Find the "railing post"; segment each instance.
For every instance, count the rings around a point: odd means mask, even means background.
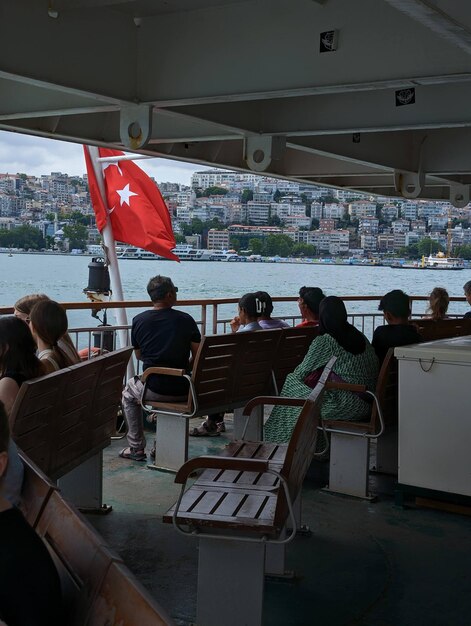
[[[212,306],[213,306],[212,325],[212,334],[217,334],[218,316],[218,310],[217,303],[213,303]]]
[[[201,331],[202,336],[205,336],[206,332],[207,314],[207,307],[205,303],[204,303],[200,306],[202,306],[201,313]]]

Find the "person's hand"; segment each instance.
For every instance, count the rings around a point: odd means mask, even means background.
[[[238,330],[241,324],[240,322],[240,318],[237,316],[235,316],[230,322],[231,331],[235,334]]]

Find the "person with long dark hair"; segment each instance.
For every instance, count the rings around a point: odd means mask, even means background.
[[[280,396],[288,397],[307,398],[318,381],[321,372],[331,357],[337,357],[333,370],[335,379],[347,383],[365,385],[369,390],[374,390],[378,373],[378,360],[370,343],[362,333],[348,322],[346,309],[342,299],[330,295],[321,301],[319,315],[319,336],[314,339],[302,363],[291,373],[287,377]],[[353,392],[340,390],[327,390],[324,395],[321,411],[322,419],[359,420],[368,417],[371,407],[362,395]],[[265,441],[288,442],[301,410],[297,408],[279,406],[274,408],[265,426]]]
[[[57,302],[47,299],[38,301],[32,308],[29,317],[29,323],[32,334],[38,348],[38,357],[42,362],[46,373],[51,373],[70,366],[75,363],[63,349],[59,345],[59,341],[67,333],[68,325],[67,316],[65,311]]]
[[[272,299],[269,293],[263,291],[259,291],[254,294],[261,304],[261,311],[257,319],[259,324],[263,330],[266,330],[282,328],[288,328],[289,324],[283,320],[271,317],[274,308]]]
[[[13,316],[0,317],[0,399],[8,416],[9,415],[21,386],[24,381],[40,376],[43,372],[41,364],[36,355],[36,345],[28,327],[23,321]],[[8,450],[9,464],[4,480],[4,495],[12,504],[17,505],[20,499],[20,495],[23,478],[23,466],[14,443],[11,439]]]

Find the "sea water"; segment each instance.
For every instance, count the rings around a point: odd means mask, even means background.
[[[463,296],[463,283],[471,279],[471,270],[454,271],[393,269],[385,266],[359,266],[322,264],[198,262],[188,261],[179,263],[160,260],[131,260],[121,259],[119,263],[125,300],[148,300],[146,285],[150,277],[159,274],[170,276],[179,289],[178,298],[183,299],[237,298],[249,291],[264,290],[275,296],[297,296],[300,286],[320,286],[327,295],[381,295],[393,289],[401,289],[412,295],[428,295],[435,286],[445,287],[451,296]],[[87,301],[83,290],[88,284],[88,266],[92,257],[76,255],[0,254],[0,306],[11,306],[17,299],[26,294],[42,292],[61,302]],[[69,311],[69,327],[93,326],[97,323],[91,317],[89,311]],[[350,303],[346,305],[350,312],[374,312],[377,308],[377,302]],[[296,302],[275,304],[274,315],[295,315],[297,310]],[[460,314],[470,309],[466,303],[451,303],[450,312]],[[226,305],[221,313],[228,317],[235,313],[235,305]],[[426,304],[418,302],[414,306],[414,312],[423,312]]]

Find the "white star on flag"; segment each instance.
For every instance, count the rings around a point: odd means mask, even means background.
[[[131,191],[129,187],[130,187],[129,182],[123,189],[119,190],[117,189],[116,191],[120,197],[120,205],[126,204],[130,207],[129,201],[131,196],[137,196],[138,194]]]

